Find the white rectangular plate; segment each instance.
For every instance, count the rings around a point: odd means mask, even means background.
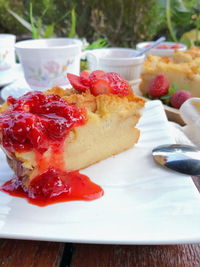
[[[42,240],[69,242],[117,244],[167,244],[200,242],[200,195],[193,183],[191,177],[163,169],[154,163],[151,154],[151,149],[161,144],[174,143],[162,105],[159,101],[152,101],[147,103],[138,126],[142,132],[139,142],[135,147],[120,154],[98,163],[82,171],[94,181],[102,186],[105,193],[103,197],[94,201],[79,201],[60,203],[44,207],[40,207],[29,204],[26,200],[10,196],[0,191],[0,237],[7,238]],[[7,165],[3,153],[0,153],[0,184],[12,177],[12,173]]]

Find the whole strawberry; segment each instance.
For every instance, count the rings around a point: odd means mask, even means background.
[[[169,83],[165,75],[163,74],[158,74],[151,82],[149,86],[148,91],[149,96],[155,98],[159,98],[167,94],[168,94],[169,84]]]
[[[170,100],[170,104],[175,108],[179,109],[184,102],[188,99],[192,97],[192,95],[189,91],[183,90],[179,90],[177,91],[171,96]]]

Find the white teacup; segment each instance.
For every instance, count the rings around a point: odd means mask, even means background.
[[[115,72],[121,75],[122,77],[130,82],[140,79],[140,75],[143,67],[143,64],[145,56],[144,55],[137,57],[133,57],[137,50],[126,48],[103,48],[101,49],[96,49],[88,51],[86,51],[85,56],[87,59],[89,66],[90,70],[93,71],[99,69],[109,72]]]
[[[81,50],[82,42],[76,39],[66,38],[51,38],[47,39],[27,40],[16,43],[16,51],[23,68],[26,81],[33,90],[43,90],[48,89],[54,86],[65,86],[69,85],[66,75],[67,72],[79,75],[80,69],[80,64]]]
[[[3,71],[8,69],[14,66],[15,62],[15,44],[16,36],[12,34],[0,34],[0,71]]]

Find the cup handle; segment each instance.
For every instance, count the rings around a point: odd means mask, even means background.
[[[99,64],[99,60],[97,56],[93,55],[95,54],[90,51],[85,51],[81,53],[81,59],[85,59],[84,60],[88,58],[86,57],[91,57],[93,62],[94,62],[94,64],[96,67],[97,68]]]
[[[87,51],[83,51],[82,53],[81,51],[81,58],[82,60],[86,60],[86,57]]]

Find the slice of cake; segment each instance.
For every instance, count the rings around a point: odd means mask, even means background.
[[[184,51],[180,51],[176,50],[174,53],[173,57],[173,61],[176,63],[189,63],[194,65],[192,66],[197,65],[197,67],[200,63],[200,47],[192,47],[189,49]]]
[[[16,174],[15,178],[5,184],[1,189],[12,194],[23,194],[33,202],[42,205],[57,201],[61,201],[77,199],[83,199],[88,200],[97,198],[101,196],[103,191],[100,187],[94,184],[86,177],[82,175],[77,171],[99,161],[128,149],[134,145],[138,140],[140,133],[135,127],[140,117],[140,111],[144,105],[144,99],[134,96],[128,83],[122,79],[119,75],[97,71],[92,73],[83,72],[80,77],[69,73],[68,77],[74,88],[70,90],[64,90],[57,87],[47,91],[43,92],[34,91],[26,94],[18,99],[9,97],[6,103],[1,107],[0,126],[0,139],[1,145],[7,156],[9,164]]]
[[[141,80],[140,89],[142,95],[146,95],[148,91],[149,86],[156,76],[160,74],[164,74],[168,81],[170,86],[177,85],[180,90],[184,90],[186,89],[190,91],[193,96],[200,97],[200,50],[195,48],[185,51],[175,51],[173,58],[161,57],[149,55],[147,57],[144,64],[144,70],[141,76],[142,82]]]

